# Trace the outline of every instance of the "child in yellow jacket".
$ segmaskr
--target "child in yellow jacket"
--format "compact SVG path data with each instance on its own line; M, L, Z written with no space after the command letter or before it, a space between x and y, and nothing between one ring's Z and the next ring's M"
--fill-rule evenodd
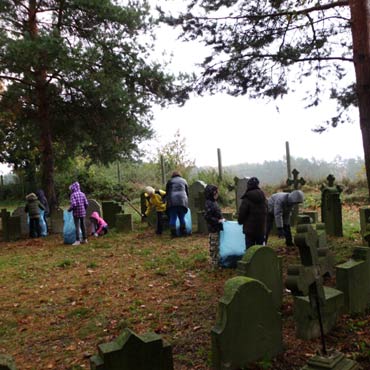
M166 202L165 195L166 197L166 192L160 189L156 190L152 186L148 186L144 189L145 193L146 205L146 210L143 216L149 216L150 212L155 208L157 216L156 229L156 234L161 235L163 230L163 217L166 211Z

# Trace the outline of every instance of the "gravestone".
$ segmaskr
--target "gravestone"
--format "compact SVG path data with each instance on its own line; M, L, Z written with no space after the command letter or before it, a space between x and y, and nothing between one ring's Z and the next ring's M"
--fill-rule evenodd
M91 370L173 370L172 347L166 342L156 333L147 333L143 335L137 335L129 329L125 329L124 331L115 341L98 345L98 354L90 357L90 366Z
M342 216L342 206L340 198L340 195L342 191L342 187L338 185L334 185L335 178L332 174L327 177L328 184L321 187L321 214L322 222L325 223L325 226L327 234L333 236L343 236Z
M303 177L299 177L299 172L296 168L292 170L293 179L288 178L286 182L287 186L290 188L285 191L290 192L293 190L297 190L301 188L302 186L306 184L306 182ZM299 205L297 204L298 205L294 205L290 219L291 225L296 225L297 223L297 219L299 211ZM294 187L291 189L292 185Z
M212 340L212 368L216 370L233 369L243 368L249 364L262 359L267 360L271 359L282 351L282 323L280 315L273 302L271 292L264 284L257 280L247 277L239 276L228 280L225 284L223 297L219 301L216 323L211 332Z
M360 218L360 222L361 234L364 244L370 246L370 207L368 206L364 206L359 208Z
M239 177L234 177L235 188L236 204L236 213L238 214L240 206L242 202L241 198L244 194L247 189L247 182L249 179L249 177L237 178Z
M133 226L133 219L132 214L117 214L116 217L116 228L118 232L126 232L133 231L134 227Z
M308 360L307 365L300 370L361 370L362 368L354 361L350 359L345 358L344 354L338 351L334 350L327 354L328 355L323 355L319 354L314 356Z
M20 218L20 223L21 235L24 236L28 236L29 234L28 214L25 211L24 206L21 206L17 208L12 212L11 216L19 216Z
M366 247L356 247L353 252L352 258L346 262L336 266L336 287L344 293L344 312L352 314L355 313L362 313L369 307L370 299L370 248Z
M242 260L238 261L237 270L238 275L249 277L261 281L272 293L272 298L276 309L280 310L282 304L283 290L282 267L282 257L279 257L273 249L269 247L256 245L248 248Z
M102 207L100 203L94 199L88 199L88 206L86 210L86 218L85 223L86 221L86 229L89 235L91 231L91 224L90 217L93 212L97 212L101 218L102 216ZM109 228L109 223L108 226Z
M199 225L198 220L198 216L199 212L203 212L205 205L205 196L204 192L206 185L203 181L197 180L189 186L189 196L188 201L189 207L191 211L192 222L193 228L197 228ZM201 232L204 230L196 230Z
M200 212L199 210L197 217L197 232L200 233L204 234L208 233L208 230L207 223L204 217L204 212Z
M19 216L11 216L9 212L5 209L1 209L2 229L2 237L3 241L11 241L16 240L21 238L21 229L20 225L21 225Z
M310 223L313 224L317 224L319 222L318 213L317 211L304 211L299 215L302 215L309 216L311 221Z
M120 202L112 201L103 201L102 204L103 219L107 222L109 227L111 228L115 228L116 226L116 218L117 214L119 214L124 213L123 206Z
M63 233L64 222L63 213L64 212L63 209L59 208L55 209L53 209L50 216L50 229L52 233Z
M299 249L301 265L292 265L288 267L286 286L292 293L294 297L294 317L296 324L296 332L298 338L307 339L312 339L320 336L322 327L324 333L329 332L336 322L338 316L344 305L344 296L342 292L336 289L323 286L323 277L327 272L329 262L324 262L330 259L327 255L320 260L317 248L317 234L311 225L298 225L295 237L295 243Z
M5 355L1 354L0 357L0 370L17 370L15 363L12 357L10 356Z

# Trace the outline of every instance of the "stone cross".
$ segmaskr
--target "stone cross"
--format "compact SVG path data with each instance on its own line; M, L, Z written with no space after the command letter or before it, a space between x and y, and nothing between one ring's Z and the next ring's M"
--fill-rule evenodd
M333 187L334 186L335 178L332 174L329 174L327 177L328 185L329 187Z
M325 356L327 354L324 337L324 333L321 314L321 306L325 304L325 295L323 285L323 278L316 246L317 246L317 235L312 226L307 224L297 226L297 233L294 240L299 249L301 264L303 265L293 265L288 267L288 274L286 282L286 287L291 290L293 295L308 295L311 306L317 310L320 328L322 344L322 351Z
M287 179L286 184L289 186L293 185L293 186L295 190L299 189L299 186L301 186L305 185L306 182L303 177L302 177L298 179L299 171L295 169L294 168L292 172L293 176L293 179Z

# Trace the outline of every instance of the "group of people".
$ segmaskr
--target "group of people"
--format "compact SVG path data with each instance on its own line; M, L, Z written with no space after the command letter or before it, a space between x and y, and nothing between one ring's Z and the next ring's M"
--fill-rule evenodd
M87 243L87 235L85 223L86 212L88 205L88 201L85 194L81 191L79 182L74 182L69 186L70 194L70 206L67 212L72 212L76 231L76 240L72 245L78 245L81 243ZM44 220L47 228L47 217L50 211L47 199L42 189L35 193L31 193L26 196L25 212L28 213L29 219L29 237L41 237L41 229L40 220L41 210L44 211ZM97 212L93 212L90 216L90 222L91 226L90 235L95 236L100 236L105 235L108 231L108 224Z
M163 226L165 215L167 215L171 236L174 237L178 236L176 224L179 219L179 236L186 236L188 235L185 218L188 211L188 200L189 194L187 181L184 179L178 171L174 171L171 176L166 185L166 191L160 189L156 190L150 186L145 187L146 210L142 216L147 217L154 208L157 214L156 221L156 234L161 235L163 231Z
M245 192L241 197L242 201L238 211L238 223L243 226L243 232L245 236L245 244L246 248L255 245L266 245L268 240L269 235L275 222L279 238L285 238L285 242L287 246L294 246L290 224L291 216L294 206L304 201L304 193L300 190L295 190L289 193L283 192L274 193L268 200L259 186L259 180L255 177L250 177L247 182L247 188ZM206 186L205 193L206 200L205 205L205 220L206 218L209 234L209 245L211 260L214 265L218 264L219 233L223 228L224 219L220 208L217 201L219 195L217 186L210 184Z

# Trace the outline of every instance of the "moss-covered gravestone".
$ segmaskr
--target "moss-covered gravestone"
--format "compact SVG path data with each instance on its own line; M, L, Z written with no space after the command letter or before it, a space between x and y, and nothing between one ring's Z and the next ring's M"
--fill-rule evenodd
M116 217L116 230L119 232L126 232L133 231L134 227L133 226L133 219L132 214L117 214Z
M291 290L294 297L294 317L296 324L296 329L297 337L304 339L312 339L330 331L335 324L338 316L343 307L344 301L344 297L342 292L333 288L323 286L323 276L327 273L328 263L324 263L331 255L319 259L317 244L317 234L311 225L298 225L295 237L295 243L299 249L301 265L294 265L288 266L288 273L286 283L286 287Z
M4 355L0 355L0 370L17 370L15 363L12 357L10 356Z
M328 184L321 187L321 215L322 221L325 225L326 231L328 235L337 236L343 236L342 215L342 206L341 202L340 195L343 189L340 185L334 185L335 179L336 178L332 175L327 176Z
M279 310L282 304L283 289L282 268L282 258L278 256L272 248L264 246L256 246L249 247L242 259L243 260L238 261L237 268L238 275L249 277L258 280L267 286L267 288L271 290L272 294L272 298L276 309Z
M90 364L91 370L173 370L172 349L170 345L162 340L160 336L154 333L149 333L142 335L137 335L129 329L125 329L124 331L115 341L98 345L99 354L90 358Z
M212 368L216 370L233 369L239 369L259 360L270 360L282 351L282 324L280 315L273 302L271 291L261 282L251 278L239 276L226 281L223 296L219 302L216 324L213 328L211 333L212 337Z
M11 241L16 240L21 238L21 221L19 216L11 216L10 213L6 209L2 209L0 215L1 215L2 225L2 237L3 241Z
M336 266L336 287L344 293L344 312L352 314L355 313L362 313L369 307L370 301L370 247L356 247L353 252L352 258L346 262Z

